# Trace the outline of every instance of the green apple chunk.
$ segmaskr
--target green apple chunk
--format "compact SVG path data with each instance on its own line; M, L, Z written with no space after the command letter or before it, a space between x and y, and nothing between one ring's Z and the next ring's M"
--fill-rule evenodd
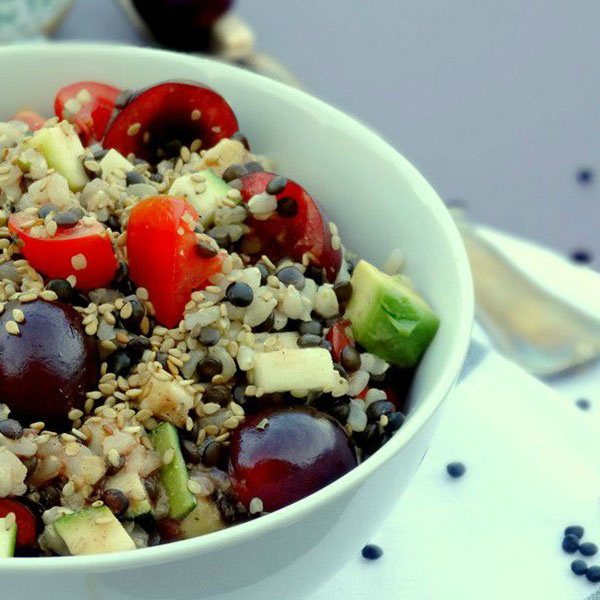
M75 192L82 190L89 180L83 166L83 159L85 151L78 136L70 125L63 123L50 128L44 128L37 131L25 144L29 148L34 148L43 154L49 166L65 177L71 190Z
M200 223L205 227L212 225L217 208L219 203L219 199L226 197L228 192L232 189L225 181L218 176L210 169L206 169L197 173L190 173L179 177L174 181L169 190L168 195L182 197L189 201L194 207L198 214Z

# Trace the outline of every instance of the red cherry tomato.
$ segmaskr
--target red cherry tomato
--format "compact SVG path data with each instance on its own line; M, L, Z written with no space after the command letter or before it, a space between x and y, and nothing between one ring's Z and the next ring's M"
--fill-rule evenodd
M83 290L105 287L110 283L117 268L117 262L111 240L104 226L98 221L85 225L82 220L72 228L59 227L53 238L45 234L39 237L31 234L33 230L23 226L31 222L31 215L22 212L12 214L9 219L9 227L24 243L21 252L34 268L48 278L67 278L70 274L76 277L76 288Z
M288 206L292 205L291 216L283 216L285 211L275 212L266 220L248 218L247 223L253 230L246 238L257 243L256 255L266 254L274 261L288 257L300 262L307 251L312 255L312 264L324 268L328 280L333 281L341 266L342 254L340 249L334 250L332 246L332 236L329 225L329 220L325 212L309 194L298 184L288 179L284 188L276 196L279 206L284 199ZM244 202L248 203L253 196L265 192L267 185L276 175L272 173L259 172L246 175L241 178L241 193Z
M6 517L9 513L13 513L16 517L17 529L17 533L16 544L17 548L31 548L37 543L38 525L38 520L31 510L20 502L15 500L4 498L0 498L0 518Z
M43 127L47 119L43 117L36 112L32 110L26 109L22 109L13 116L11 120L17 120L23 122L28 125L30 131L34 132Z
M341 319L335 323L330 329L325 339L330 342L332 348L331 352L335 362L340 363L341 359L341 354L345 347L350 346L354 347L355 344L348 334L347 331L351 324L349 320Z
M137 204L131 212L127 230L127 249L130 278L138 285L147 289L156 312L156 320L170 328L175 327L182 318L185 305L190 300L191 292L207 286L209 277L221 270L222 262L221 254L211 258L201 258L196 251L196 238L193 228L199 217L194 208L182 198L167 196L158 196L145 199Z
M74 125L79 134L84 147L102 139L121 90L109 85L92 81L84 81L71 84L60 89L55 99L54 106L56 117L70 121ZM73 112L69 103L71 99L77 108L77 102L81 107L78 111Z
M139 158L150 160L160 159L165 156L163 151L166 145L176 140L188 147L195 139L201 139L203 148L209 148L222 139L232 136L238 129L237 119L227 102L213 90L199 83L189 82L167 81L133 94L130 99L108 126L103 144L105 148L114 148L125 156L132 152Z

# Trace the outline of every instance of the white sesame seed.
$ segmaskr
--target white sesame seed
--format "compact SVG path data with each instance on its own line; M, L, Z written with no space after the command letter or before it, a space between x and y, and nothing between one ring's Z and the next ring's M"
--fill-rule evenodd
M13 528L13 527L16 523L16 517L15 513L11 512L9 512L6 516L4 522L4 526L7 531Z
M71 257L71 263L72 267L76 270L82 270L86 269L87 265L87 259L83 254L79 253Z
M95 523L98 525L108 525L112 523L113 519L110 517L100 517L95 519Z
M25 316L22 310L18 309L13 309L12 314L14 320L18 323L23 323L25 320Z
M193 480L190 479L187 484L187 487L189 491L193 494L198 495L202 493L203 489L201 485L197 482Z
M141 127L141 123L137 122L133 124L127 129L127 135L130 136L135 136L140 131Z
M22 303L26 303L31 302L37 300L38 296L38 294L34 292L27 292L29 293L21 294L19 297L19 301Z
M87 441L88 437L86 434L81 431L77 429L72 429L71 431L73 435L83 441Z
M166 465L171 464L174 458L175 454L175 452L173 448L168 448L165 452L163 456L163 464Z
M214 414L218 412L221 408L219 404L212 402L210 402L203 405L203 411L205 415L209 416Z
M57 295L54 291L50 290L43 290L39 295L39 297L46 301L54 301L58 299Z
M264 507L263 504L262 500L256 497L251 499L251 501L249 505L249 510L250 514L257 514L263 512Z
M126 302L121 310L119 314L122 319L128 319L132 316L133 312L133 306L130 302Z
M223 426L228 429L234 429L238 427L239 423L238 419L236 417L232 416L228 418L223 422Z
M92 98L90 92L85 88L83 88L77 93L76 98L79 102L81 104L85 104L91 102Z
M12 335L19 336L20 334L20 330L17 323L14 321L10 320L5 323L5 328L8 333Z
M120 467L121 458L119 453L115 448L111 448L108 454L108 459L112 466L116 467Z
M50 220L46 223L45 228L47 233L50 237L54 237L57 231L58 227L58 226L55 220Z

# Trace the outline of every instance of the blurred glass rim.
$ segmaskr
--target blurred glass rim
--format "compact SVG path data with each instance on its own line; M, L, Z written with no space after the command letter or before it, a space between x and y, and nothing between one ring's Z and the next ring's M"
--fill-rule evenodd
M73 6L75 0L0 0L0 43L4 43L49 34L56 29L65 18Z

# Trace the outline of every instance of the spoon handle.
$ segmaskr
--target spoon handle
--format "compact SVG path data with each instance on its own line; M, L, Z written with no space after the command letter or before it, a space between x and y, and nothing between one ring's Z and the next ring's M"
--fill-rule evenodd
M558 289L553 293L538 285L483 237L461 215L455 218L464 241L473 273L478 319L499 350L532 373L541 376L556 375L600 356L600 323L562 300L558 295L569 291Z

